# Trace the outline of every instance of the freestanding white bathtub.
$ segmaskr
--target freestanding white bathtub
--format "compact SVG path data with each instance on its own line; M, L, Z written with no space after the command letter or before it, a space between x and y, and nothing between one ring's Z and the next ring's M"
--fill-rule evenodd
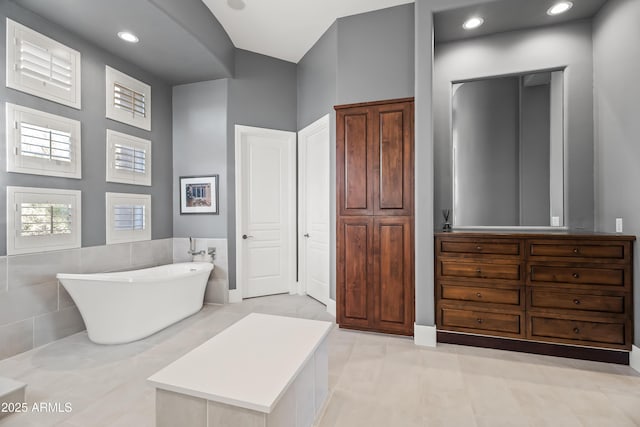
M67 290L77 306L84 320L90 340L100 344L121 344L141 339L150 335L199 311L203 307L204 294L210 273L214 267L212 263L198 262L172 264L156 267L124 272L89 274L58 274L57 278Z

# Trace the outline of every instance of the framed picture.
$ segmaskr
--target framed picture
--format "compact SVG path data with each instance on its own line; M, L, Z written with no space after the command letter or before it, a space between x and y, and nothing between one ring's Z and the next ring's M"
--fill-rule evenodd
M179 178L180 188L180 214L219 214L218 197L218 185L219 175L212 175L210 176L192 176Z

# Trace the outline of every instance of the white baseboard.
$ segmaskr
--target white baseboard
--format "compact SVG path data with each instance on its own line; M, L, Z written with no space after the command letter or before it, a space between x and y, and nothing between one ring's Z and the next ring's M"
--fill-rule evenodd
M334 317L336 317L336 301L328 298L326 307L327 313L328 313Z
M432 347L436 347L437 343L436 332L436 326L430 326L414 324L414 343L419 346Z
M229 303L241 303L242 301L242 296L240 290L236 289L233 289L229 290Z
M638 372L640 372L640 348L634 345L633 344L632 349L632 350L630 354L630 358L629 363L631 368L632 368Z

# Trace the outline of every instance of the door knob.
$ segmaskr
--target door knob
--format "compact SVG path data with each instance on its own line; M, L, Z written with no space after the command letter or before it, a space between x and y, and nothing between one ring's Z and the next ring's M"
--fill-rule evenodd
M242 238L246 240L246 239L251 238L253 238L253 236L244 234L242 237Z
M303 235L305 238L309 238L311 236L307 233Z

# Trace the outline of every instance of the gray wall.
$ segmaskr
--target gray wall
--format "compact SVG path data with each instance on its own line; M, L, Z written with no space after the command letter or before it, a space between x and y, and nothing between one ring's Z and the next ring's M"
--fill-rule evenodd
M520 145L520 224L530 226L550 226L550 220L550 84L533 86L523 86L521 90L521 117L520 124L521 128Z
M235 124L296 132L297 128L297 91L296 64L243 50L236 50L235 77L229 80L228 93L227 164L227 183L228 196L226 201L228 214L227 229L229 257L228 261L230 289L235 289L235 272L236 260L235 229L236 225L235 198Z
M326 114L330 114L331 130L330 157L330 297L335 300L336 264L335 244L336 234L335 179L336 175L335 118L334 105L414 96L414 10L413 3L367 13L341 18L334 23L297 65L298 115L297 130L302 129Z
M345 104L405 97L412 97L414 93L414 4L408 4L372 12L337 19L338 41L337 104Z
M519 224L519 89L519 77L489 79L463 83L454 91L452 103L452 122L456 131L453 142L456 148L455 167L457 177L455 195L458 202L453 205L454 224L464 226L481 225L494 226Z
M172 212L170 208L172 201L172 95L170 86L161 80L90 44L12 2L2 1L0 5L0 17L3 27L7 16L81 52L82 56L82 110L78 110L4 87L4 83L0 85L0 97L3 110L5 101L82 121L82 180L12 173L0 172L0 255L6 253L6 185L59 188L82 190L82 247L105 244L105 192L143 193L152 195L152 239L172 237ZM149 132L120 123L105 118L105 68L106 64L152 85L152 130ZM153 187L109 183L105 183L106 165L106 152L105 148L106 128L152 140L153 166L152 173ZM6 33L3 29L0 38L0 81L5 82L5 41ZM0 163L5 164L5 115L3 111L0 116L0 131L4 135L0 140Z
M637 140L640 133L640 121L638 117L638 101L640 94L638 79L640 75L640 57L634 42L640 39L640 28L637 24L637 18L640 14L640 3L636 0L610 0L599 13L594 22L593 44L594 48L595 113L596 127L595 137L596 160L596 208L597 227L600 231L615 232L615 218L624 217L624 233L640 235L640 200L637 189L640 178L640 145ZM636 249L634 257L635 277L634 283L635 305L635 346L640 344L640 291L639 287L640 267L640 251Z
M177 86L173 87L173 237L226 238L229 207L227 201L227 125L228 79L217 80ZM219 215L188 214L180 216L180 199L179 176L209 175L219 174L218 188Z
M435 50L434 113L435 135L435 213L451 206L451 143L449 119L450 103L450 82L490 76L520 73L535 70L553 69L565 67L565 118L566 134L565 145L567 178L565 216L568 220L567 225L573 229L593 230L594 223L593 166L593 99L591 21L579 21L574 23L537 29L509 32L464 41L439 44Z
M330 297L335 300L336 264L336 199L335 195L336 179L336 149L335 138L336 134L335 113L333 106L337 104L337 53L338 43L337 22L334 23L305 55L297 65L297 129L301 130L326 114L330 115L330 176L330 202L330 239L329 243L330 253Z

